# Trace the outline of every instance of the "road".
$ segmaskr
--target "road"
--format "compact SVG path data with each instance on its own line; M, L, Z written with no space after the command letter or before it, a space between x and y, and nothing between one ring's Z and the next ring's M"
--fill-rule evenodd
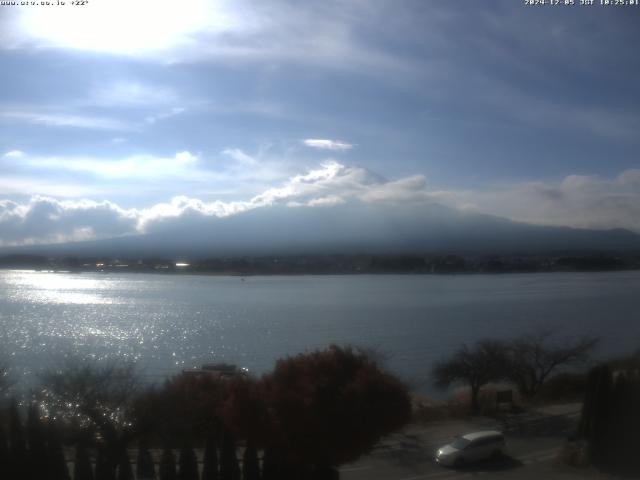
M509 418L507 423L487 418L476 418L465 420L434 422L410 426L400 433L390 437L376 447L372 453L357 462L340 468L342 480L442 480L470 478L474 477L527 480L540 479L581 479L590 477L597 472L569 467L557 461L558 455L569 433L574 430L578 417L579 406L569 405L554 411L540 411L521 416ZM507 442L506 454L501 458L455 469L440 466L432 459L438 447L449 442L453 436L488 429L504 430Z

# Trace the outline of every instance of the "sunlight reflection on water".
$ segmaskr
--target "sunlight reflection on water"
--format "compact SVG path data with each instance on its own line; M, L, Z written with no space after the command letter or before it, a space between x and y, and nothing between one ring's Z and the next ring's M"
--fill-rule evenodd
M105 279L88 278L84 276L59 273L30 271L9 271L3 281L14 288L8 290L8 296L9 300L37 303L82 304L109 304L125 302L125 299L120 299L107 295L109 291L112 281Z
M602 353L618 353L639 348L640 324L632 313L640 310L640 272L589 274L478 275L433 276L427 275L252 277L241 283L237 277L142 274L59 273L19 271L0 271L0 349L20 376L30 377L47 368L58 368L71 361L116 359L136 362L150 380L160 380L164 375L216 360L239 364L258 374L271 370L277 358L334 343L377 347L391 355L387 366L413 382L416 389L429 392L428 376L431 365L461 344L485 337L510 337L540 326L559 326L566 335L591 334L603 336Z

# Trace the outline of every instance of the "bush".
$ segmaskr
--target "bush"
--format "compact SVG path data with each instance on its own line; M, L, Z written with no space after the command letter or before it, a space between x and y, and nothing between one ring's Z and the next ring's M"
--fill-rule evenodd
M168 380L162 388L145 392L134 400L134 414L139 430L147 432L154 431L164 436L169 436L175 438L190 439L194 436L204 439L210 430L218 428L217 414L226 395L226 381L206 375L199 376L183 373ZM159 418L163 419L162 423L157 422Z
M332 346L327 350L304 354L278 361L274 372L264 378L260 389L269 413L269 433L267 446L286 456L286 461L293 465L318 466L334 466L353 461L371 450L380 438L404 426L411 418L411 404L407 387L391 375L379 369L376 363L364 353L353 349Z

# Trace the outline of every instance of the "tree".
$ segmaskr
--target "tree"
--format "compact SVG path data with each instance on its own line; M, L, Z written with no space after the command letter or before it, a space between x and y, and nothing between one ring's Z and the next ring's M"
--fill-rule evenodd
M74 466L74 474L73 476L74 480L93 480L93 473L90 460L86 449L83 443L79 442L76 446L76 450Z
M589 457L595 464L614 468L624 475L631 473L637 474L640 469L640 443L636 442L637 433L640 428L640 414L638 407L640 403L640 374L637 369L612 371L609 365L605 364L594 368L589 372L588 385L578 430L579 434L588 441L588 449Z
M116 363L102 364L85 364L69 364L65 369L49 371L43 374L42 379L44 394L43 400L52 414L68 422L80 422L83 426L96 428L106 438L127 427L131 420L131 404L141 386L133 365Z
M49 477L52 480L69 480L69 474L66 460L62 443L59 436L55 422L51 421L48 425L47 430L47 454L49 461Z
M264 448L276 454L280 469L290 466L307 469L315 466L332 467L355 460L372 449L380 438L404 426L411 416L411 405L407 387L392 375L383 371L364 352L348 347L343 348L333 345L328 349L279 360L273 372L263 378L260 388L268 412L267 425L268 434L262 439Z
M567 338L555 339L552 331L545 330L531 335L522 336L511 341L508 349L507 376L516 386L520 394L529 400L534 397L552 372L564 367L585 362L588 358L591 351L597 344L597 339L589 337L574 339Z
M29 455L28 454L32 478L37 479L45 478L48 472L47 443L46 432L39 415L38 407L35 403L31 403L28 410L26 430Z
M507 350L504 343L497 341L485 339L477 342L472 349L463 344L453 355L449 360L440 362L435 365L432 372L435 385L440 388L445 388L457 383L468 385L471 390L471 409L474 414L479 413L479 396L480 388L490 382L502 380L505 375L505 367L507 355Z
M236 444L232 434L227 428L223 432L223 436L220 463L220 476L221 480L240 480L240 471L237 458L236 449Z
M262 480L280 480L279 469L279 462L276 457L274 453L273 449L268 448L263 451L262 472Z
M6 361L0 361L0 398L4 397L10 392L12 388L15 383L15 377L10 374L10 369Z
M8 478L25 478L28 474L28 462L27 451L23 427L18 408L17 403L13 400L10 407L9 416L9 438L10 450L9 474Z
M190 438L194 436L204 438L212 430L216 429L218 425L217 412L221 405L226 394L226 380L217 378L210 375L197 375L184 373L175 376L166 382L162 388L146 391L134 401L134 410L136 422L140 431L155 431L165 436ZM159 418L163 419L162 423L157 422Z
M609 448L607 435L612 415L612 393L614 388L613 377L611 370L607 365L603 365L594 373L593 377L595 381L591 400L593 404L589 409L592 413L591 424L586 431L587 437L589 440L590 457L598 462L606 460L609 453Z
M117 480L134 480L133 472L129 457L125 448L120 457L119 466L118 464Z
M256 448L251 441L246 446L243 457L242 480L260 480L260 470L258 457Z
M5 474L9 479L11 474L10 465L10 457L9 448L7 442L6 436L1 426L0 427L0 477L5 478Z
M104 448L98 448L95 467L95 480L115 480L116 476L116 464L114 464L110 457L107 453Z
M141 441L139 445L138 452L137 460L136 477L139 480L156 480L156 476L154 464L152 456L147 447L146 443Z
M132 430L132 403L141 385L133 365L116 363L100 364L84 364L69 364L65 369L47 372L42 376L43 390L43 401L47 406L51 415L58 418L68 426L73 426L90 433L99 433L105 442L100 448L100 471L96 466L96 477L100 480L102 475L111 478L121 460L126 444L137 432Z
M198 471L197 458L193 448L185 444L181 449L179 457L179 467L178 480L198 480Z
M160 463L159 476L160 480L177 480L177 474L176 470L175 457L172 450L166 446L161 456Z
M255 443L257 439L263 438L267 433L264 428L268 423L268 412L260 382L250 376L244 375L225 380L224 393L224 398L216 410L223 424L232 429L236 437L244 439L248 442Z
M203 465L202 480L219 480L219 467L217 447L214 435L210 434L206 439L204 456L203 461Z

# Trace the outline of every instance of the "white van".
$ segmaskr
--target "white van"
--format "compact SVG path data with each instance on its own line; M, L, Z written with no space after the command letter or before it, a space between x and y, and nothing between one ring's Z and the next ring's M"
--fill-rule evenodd
M505 443L504 435L500 432L496 431L480 431L457 437L450 443L439 448L434 459L440 464L450 466L459 466L465 463L487 459L504 453Z

